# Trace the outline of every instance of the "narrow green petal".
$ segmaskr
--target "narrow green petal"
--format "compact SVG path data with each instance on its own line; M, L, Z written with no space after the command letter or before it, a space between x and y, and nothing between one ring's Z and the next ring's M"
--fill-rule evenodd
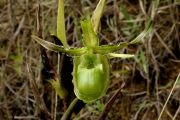
M123 42L118 45L104 45L95 47L94 50L95 53L103 54L107 54L121 49L129 45L129 43L125 42Z
M135 56L132 54L120 54L114 53L110 53L108 54L109 58L113 58L117 57L125 59L129 58L133 58Z

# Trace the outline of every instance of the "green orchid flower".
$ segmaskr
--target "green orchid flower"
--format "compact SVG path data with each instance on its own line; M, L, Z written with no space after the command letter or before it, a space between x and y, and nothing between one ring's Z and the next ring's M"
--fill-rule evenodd
M145 30L133 40L130 42L124 42L117 45L105 45L99 46L99 39L97 35L98 28L103 9L105 4L105 0L100 0L93 14L91 19L86 19L81 21L81 26L83 34L83 38L82 40L84 47L80 48L70 48L67 43L65 35L65 27L64 23L62 23L64 20L64 9L63 0L59 0L58 16L57 23L57 37L60 39L63 44L63 46L59 46L52 43L44 40L38 37L33 35L32 38L47 49L53 51L58 52L62 52L71 55L73 59L73 76L74 92L78 99L82 100L87 103L90 102L94 101L102 97L106 92L108 87L109 81L109 59L116 57L125 58L129 58L134 57L134 55L128 54L118 54L113 52L117 52L116 51L128 46L129 45L134 44L140 42L142 38L146 35L151 27L151 20L148 24Z

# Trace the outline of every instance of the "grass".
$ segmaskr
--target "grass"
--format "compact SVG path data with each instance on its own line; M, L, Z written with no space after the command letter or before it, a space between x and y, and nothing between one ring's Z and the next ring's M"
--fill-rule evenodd
M111 59L111 82L106 96L94 103L86 105L77 116L74 116L74 119L94 119L98 118L102 111L101 107L105 105L110 97L121 85L123 81L128 82L116 99L107 117L109 119L117 120L142 119L147 119L151 120L158 119L161 114L161 120L171 120L180 119L179 108L179 95L180 89L178 83L174 88L173 85L180 71L180 36L179 32L180 26L180 2L177 0L172 1L168 0L159 1L159 6L155 2L136 0L113 0L107 0L107 5L103 14L98 35L100 38L100 44L116 44L129 41L135 36L142 32L145 26L145 21L147 16L151 16L153 18L154 26L150 35L145 37L143 43L136 45L132 45L119 51L119 53L130 53L135 54L137 60L130 59L126 60L122 59ZM30 79L34 80L37 85L40 96L48 95L44 97L44 101L50 113L53 113L54 107L54 93L51 87L42 83L40 74L41 68L41 62L39 46L38 44L31 40L31 35L36 33L36 19L37 1L19 0L15 3L11 0L2 0L0 3L0 84L0 117L2 120L11 119L40 119L42 116L30 84ZM82 45L80 40L81 38L80 32L81 32L79 21L84 18L83 14L89 9L93 11L98 1L88 0L79 2L79 0L66 0L65 5L65 17L67 33L66 31L68 43L72 46L78 47ZM48 40L50 33L56 33L56 16L57 7L56 0L49 1L45 0L39 2L42 7L42 15L43 37ZM61 108L62 104L62 100L58 100L57 117L61 117L65 110ZM55 66L57 62L54 58L56 58L55 54L51 52L47 52L50 57L53 65ZM28 72L27 67L29 66L30 71ZM166 101L168 97L168 103Z

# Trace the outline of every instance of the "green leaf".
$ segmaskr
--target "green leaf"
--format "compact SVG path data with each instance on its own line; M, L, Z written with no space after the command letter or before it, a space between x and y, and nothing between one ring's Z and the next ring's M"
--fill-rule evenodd
M114 53L110 53L108 54L110 58L114 58L117 57L125 59L129 58L133 58L135 56L132 54L120 54Z
M132 20L132 18L128 12L127 7L126 9L125 5L121 4L119 8L121 13L125 20ZM128 22L128 24L127 22L128 26L131 26L132 28L133 24L132 22Z
M20 75L22 74L22 70L21 66L22 68L23 59L23 55L19 53L18 54L12 55L10 55L10 59L13 60L13 67L17 74Z
M60 84L59 80L55 79L49 81L57 93L61 99L63 99L67 96L67 92L65 88Z
M67 48L68 48L68 46L66 38L65 26L64 13L64 0L59 0L58 4L58 8L57 21L57 36L61 41L64 47Z
M141 41L147 34L151 29L152 27L152 20L150 19L147 24L147 27L142 31L144 32L142 32L135 38L129 43L131 44L135 44Z
M38 37L33 35L32 38L35 40L44 47L49 50L57 52L61 52L74 55L81 55L85 53L87 51L85 47L79 48L74 48L66 49L62 46L59 46L50 42L44 40Z
M100 19L102 15L103 9L105 5L105 1L107 0L100 0L95 10L91 19L93 26L95 34L96 33L97 33L100 21Z

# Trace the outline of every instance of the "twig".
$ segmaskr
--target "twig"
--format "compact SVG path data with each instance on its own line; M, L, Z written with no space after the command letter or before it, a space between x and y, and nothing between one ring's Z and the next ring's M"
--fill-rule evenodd
M13 35L10 39L10 42L7 50L6 59L9 57L9 52L10 54L11 47L14 43L14 42L16 39L24 23L25 18L24 15L20 22L17 29L16 28L17 22L15 16L16 16L14 12L13 5L16 1L14 0L8 0L8 9L9 17L9 21L13 30L13 32L12 30Z
M9 21L13 30L13 33L16 29L16 27L17 21L15 17L15 13L13 7L13 6L16 2L16 0L8 0L8 9L9 17L10 21Z
M175 87L177 83L180 78L180 72L172 88L168 97L166 101L160 114L158 118L158 120L160 120L163 113L165 109L165 107L166 107L169 100Z
M67 120L67 119L69 116L74 107L78 101L78 98L75 98L71 103L66 111L63 115L61 119L62 120Z
M119 92L120 92L125 85L125 82L123 82L123 84L121 86L114 94L106 104L104 109L102 113L97 120L104 120L106 117L112 106L112 105L115 101Z
M36 15L37 13L36 17L37 15L37 21L36 19L37 24L37 28L35 29L37 29L37 33L38 37L42 38L42 25L40 21L43 21L41 19L40 12L41 14L41 9L40 4L38 4L37 11Z
M7 59L9 56L9 52L10 54L11 47L14 43L14 42L19 34L24 24L25 18L25 16L23 16L20 22L19 21L18 27L14 33L10 40L10 43L7 50L8 51L6 57Z
M47 108L43 100L40 96L40 94L38 90L38 87L36 83L32 78L30 74L30 70L28 64L27 65L27 70L29 74L30 84L31 85L34 96L37 102L37 104L40 109L44 114L47 119L51 119L51 117L50 113L49 113ZM37 14L37 33L39 37L42 37L42 25L40 23L41 19L40 18L40 6L38 3Z
M155 35L156 35L158 39L156 40L160 40L159 41L168 52L170 55L171 53L171 57L172 55L176 60L177 58L173 52L171 50L166 44L161 37L157 32L158 31L155 31Z
M172 120L176 120L176 118L180 110L180 106L179 106Z
M38 90L38 87L36 83L33 78L32 78L30 74L31 73L28 63L26 69L27 67L27 71L30 83L34 96L36 101L39 108L44 114L47 119L50 119L51 117L50 113L49 113L43 100L42 99Z

